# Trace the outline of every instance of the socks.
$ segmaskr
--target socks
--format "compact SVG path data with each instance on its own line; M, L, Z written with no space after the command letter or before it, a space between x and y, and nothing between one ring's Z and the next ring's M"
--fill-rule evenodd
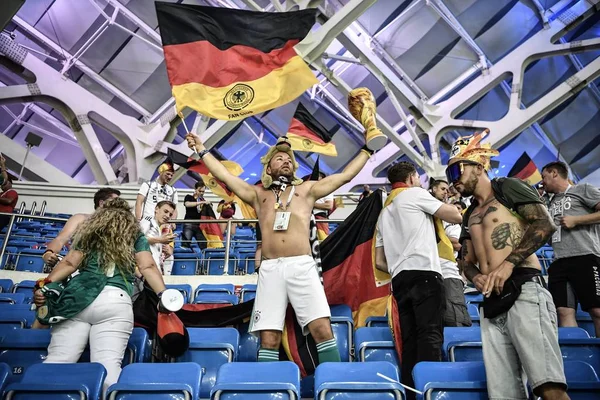
M258 362L268 362L279 361L279 352L276 350L261 348L260 348L258 352Z
M319 361L319 364L326 362L341 362L339 351L337 347L335 338L331 339L317 344L317 349Z

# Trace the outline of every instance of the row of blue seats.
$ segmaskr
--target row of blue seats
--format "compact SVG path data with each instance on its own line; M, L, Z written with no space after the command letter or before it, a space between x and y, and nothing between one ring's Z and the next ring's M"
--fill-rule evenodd
M78 397L88 400L100 400L106 372L102 365L95 363L82 364L36 364L26 371L20 383L5 383L6 377L10 374L7 364L0 364L0 382L7 397L11 399L42 398L50 400ZM289 361L268 363L238 363L222 365L218 371L215 384L209 394L211 399L232 400L241 398L251 400L300 399L300 372L297 366ZM160 364L132 364L124 368L117 383L108 388L107 398L114 400L137 399L164 400L188 399L195 400L204 397L200 385L204 375L202 367L197 363ZM317 368L314 381L315 399L385 399L392 398L400 400L405 398L405 391L399 383L397 370L392 364L384 363L356 364L326 363ZM53 376L49 382L47 376Z
M167 284L167 288L174 289L180 291L184 297L186 303L193 304L230 304L234 305L240 302L248 301L254 298L256 293L256 284L250 284L243 285L238 295L233 284L200 284L194 291L190 284ZM0 304L30 304L32 297L32 292L35 282L33 281L23 281L14 288L14 293L0 292Z
M228 363L219 367L214 385L209 394L212 400L236 400L242 398L246 400L300 400L303 390L302 383L313 382L311 389L315 400L383 400L387 399L402 400L406 398L405 388L399 383L398 369L386 361L365 363L323 363L316 368L314 381L300 380L300 370L291 362L247 363ZM105 367L95 363L81 364L38 364L31 367L25 372L20 383L6 384L11 369L7 364L0 364L0 383L6 396L11 399L42 398L49 400L57 400L77 395L86 400L99 400L106 375ZM199 399L203 397L201 386L204 370L197 362L175 364L131 364L124 368L117 382L108 388L107 397L112 400L148 399L155 400ZM487 379L483 362L464 362L451 364L432 362L421 362L416 365L412 373L418 395L416 399L455 400L487 399ZM600 389L600 379L587 363L567 361L564 365L569 397L574 400L597 400ZM53 380L49 382L46 376L52 376Z

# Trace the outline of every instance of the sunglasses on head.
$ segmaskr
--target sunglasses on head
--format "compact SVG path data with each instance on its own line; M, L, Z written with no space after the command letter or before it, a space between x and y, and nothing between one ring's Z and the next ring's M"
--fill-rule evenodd
M464 172L464 165L481 165L477 163L469 161L460 161L455 163L448 166L446 170L446 176L448 183L452 184L458 181Z

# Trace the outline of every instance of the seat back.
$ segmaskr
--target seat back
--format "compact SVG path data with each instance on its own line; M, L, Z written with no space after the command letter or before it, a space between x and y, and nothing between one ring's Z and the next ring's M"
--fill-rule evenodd
M342 362L346 362L351 361L352 356L351 351L353 347L353 343L354 323L351 309L348 305L342 304L340 305L334 305L330 306L331 316L331 325Z
M189 276L196 275L197 265L197 259L187 257L189 258L182 259L174 258L173 266L171 273L173 275L184 275Z
M187 284L167 284L166 287L168 289L174 289L180 291L184 297L186 303L191 303L192 293L192 289L191 285Z
M444 360L450 360L450 354L453 353L456 357L456 353L461 353L459 357L470 357L470 354L461 354L470 351L465 348L457 349L455 347L453 351L450 346L454 347L457 343L466 342L481 342L481 332L479 327L444 327L444 341L442 349L442 355ZM478 361L480 360L462 359L456 359L453 361Z
M22 271L42 273L45 263L42 257L44 250L30 249L21 250L18 257L16 268L17 271Z
M222 293L224 292L230 294L235 294L235 285L228 283L224 283L222 284L200 284L193 293L195 297L201 293Z
M10 293L13 285L13 283L12 279L0 279L0 285L1 293ZM0 268L3 268L3 266L0 266ZM8 252L8 247L7 250Z
M200 397L204 398L209 397L211 388L214 386L218 370L221 365L234 361L237 357L237 353L239 348L239 334L237 330L233 328L188 328L190 343L188 350L181 356L177 358L177 362L195 362L202 366L203 372Z
M21 382L8 385L6 389L7 397L16 400L30 400L34 399L55 400L60 400L80 397L84 399L96 400L100 398L106 374L105 368L100 363L82 363L78 364L37 364L30 366L23 375Z
M47 356L47 349L50 342L50 330L17 329L18 334L6 334L0 345L0 363L6 363L10 367L12 374L8 379L9 383L18 382L22 379L24 373L32 366L43 362Z
M404 399L404 391L399 382L399 376L397 367L389 362L379 361L366 363L325 363L318 366L315 372L315 398L321 400L356 399L364 400L393 399Z
M243 362L256 362L257 360L259 345L259 340L258 336L248 333L246 328L245 332L240 330L240 341L238 355L238 361Z
M0 308L0 325L7 326L11 326L21 328L26 328L31 326L35 319L35 312L31 308L32 306L28 304L6 304Z
M483 362L456 362L452 363L442 362L419 362L414 368L412 374L416 389L424 393L424 398L430 399L471 400L484 400L488 399L486 381L485 368Z
M219 368L215 385L211 392L211 399L232 400L242 399L247 400L278 400L282 399L299 400L300 396L300 373L297 365L291 362L280 362L251 363L241 362L225 364Z
M26 297L24 293L0 293L0 304L22 304L26 301L25 300Z
M388 318L387 316L371 316L366 319L366 327L389 327Z
M200 384L202 376L202 367L196 363L144 363L142 364L132 364L125 367L122 371L117 383L111 386L107 393L107 398L117 400L186 400L186 395L193 400L198 399L200 392Z
M584 361L593 367L595 371L600 371L600 339L559 339L559 344L564 361Z
M577 327L558 327L558 336L559 340L562 339L585 339L590 338L589 333L585 330L581 328Z
M234 305L238 304L239 300L237 296L224 292L219 293L217 292L199 292L192 303L197 304L229 304Z
M481 293L475 292L473 293L469 293L464 295L465 297L465 301L468 305L470 303L475 304L482 303L483 301L483 296Z
M585 362L581 361L564 361L564 367L565 377L568 384L576 382L596 382L600 381L596 372L592 366Z
M385 361L390 362L396 366L400 365L397 353L394 344L390 329L383 327L375 327L369 328L365 327L356 329L354 336L355 352L356 361Z
M255 298L256 294L257 286L256 284L244 284L240 292L240 302L243 302L248 301Z

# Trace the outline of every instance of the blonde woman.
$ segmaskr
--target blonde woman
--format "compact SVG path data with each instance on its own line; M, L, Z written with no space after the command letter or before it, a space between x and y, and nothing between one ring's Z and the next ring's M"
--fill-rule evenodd
M51 342L48 348L48 356L44 363L76 363L89 342L91 362L101 363L107 370L104 390L117 381L121 371L121 363L133 326L133 316L131 296L136 265L148 284L160 296L165 289L162 276L153 259L147 239L141 232L139 224L125 200L117 198L107 202L78 227L71 250L63 260L59 262L47 278L39 281L35 291L35 302L38 307L37 318L40 323L53 325ZM78 270L78 274L66 283L67 278Z

